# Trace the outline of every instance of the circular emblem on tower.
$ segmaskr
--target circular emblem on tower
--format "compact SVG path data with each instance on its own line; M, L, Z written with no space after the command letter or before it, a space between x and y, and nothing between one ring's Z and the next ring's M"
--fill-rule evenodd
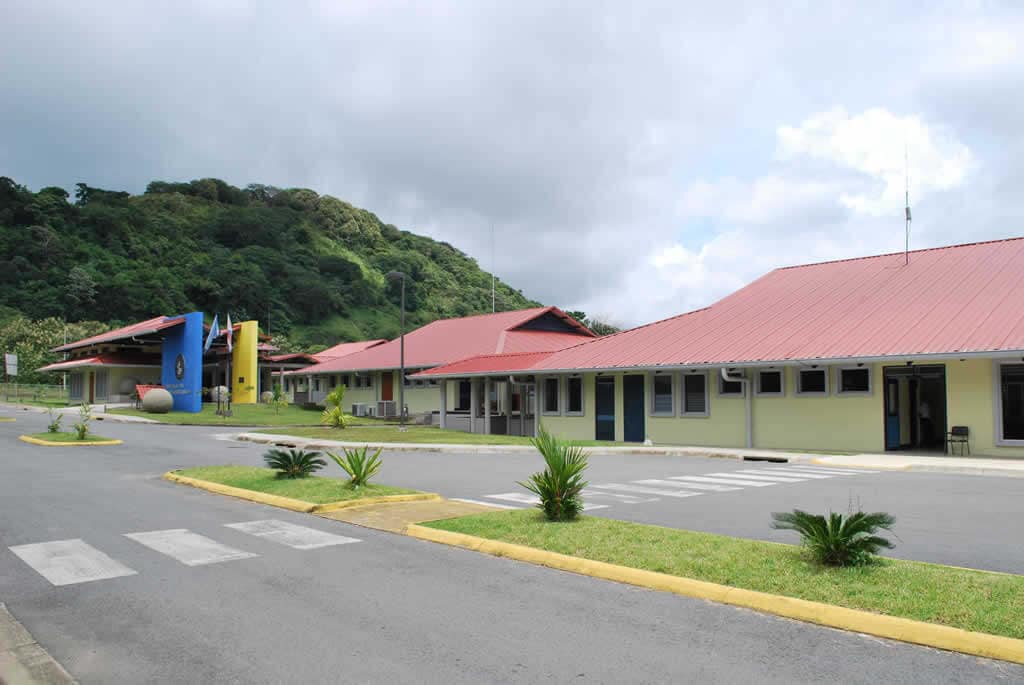
M175 371L175 375L178 380L182 380L184 378L186 366L185 365L185 360L182 354L179 353L176 358L174 367Z

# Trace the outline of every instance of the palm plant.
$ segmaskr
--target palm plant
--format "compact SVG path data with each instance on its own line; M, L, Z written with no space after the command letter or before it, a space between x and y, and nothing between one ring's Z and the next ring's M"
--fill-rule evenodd
M307 477L326 466L326 461L321 458L319 452L296 449L270 449L264 455L264 460L268 467L278 471L277 477L291 479Z
M77 440L84 441L88 435L89 429L89 422L91 419L91 406L86 403L82 403L79 409L79 421L73 425L76 435Z
M272 390L272 397L270 403L274 409L276 414L279 414L281 409L288 406L288 401L287 397L283 391L280 383L274 383Z
M63 415L59 413L55 413L53 409L48 409L49 417L49 422L47 426L47 431L50 433L56 433L60 431L61 422L63 418Z
M368 445L360 448L343 448L343 457L327 451L327 455L337 463L349 476L349 484L356 488L368 484L369 480L379 472L382 464L380 457L382 450L378 449L372 454L367 457Z
M885 512L866 513L860 510L846 515L830 512L827 516L811 514L795 508L792 512L772 513L773 529L792 530L799 532L803 544L819 563L830 566L860 566L868 563L881 548L891 549L895 546L887 539L875 534L880 530L890 530L896 519Z
M344 412L342 406L344 400L345 386L339 384L325 397L325 402L328 406L323 412L321 416L321 422L329 427L342 429L346 427L348 417Z
M538 507L542 509L547 519L551 521L565 521L575 519L583 509L582 491L588 484L583 478L583 473L587 466L587 453L580 447L562 441L541 429L536 437L530 441L543 457L546 463L546 470L532 474L527 481L517 483L537 495L540 501Z

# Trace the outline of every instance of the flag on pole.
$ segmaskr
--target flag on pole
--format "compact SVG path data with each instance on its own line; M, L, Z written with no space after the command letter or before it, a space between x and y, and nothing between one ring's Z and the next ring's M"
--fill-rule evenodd
M227 315L226 333L227 349L230 353L233 349L233 330L231 321L230 314Z
M214 339L220 336L220 333L218 323L218 316L216 313L212 323L206 340L204 346L204 353L208 352L210 349Z

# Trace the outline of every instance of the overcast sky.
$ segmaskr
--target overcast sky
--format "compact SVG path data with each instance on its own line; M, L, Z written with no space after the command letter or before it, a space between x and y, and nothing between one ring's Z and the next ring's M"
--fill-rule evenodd
M16 0L3 4L0 33L0 172L32 188L77 183L140 192L149 181L218 177L239 186L258 181L283 187L307 187L351 201L401 228L447 240L472 255L489 271L493 226L497 274L533 298L631 326L704 306L774 267L903 249L904 149L908 155L915 248L1024 234L1024 11L1014 2L832 3L456 2L150 2L54 3Z

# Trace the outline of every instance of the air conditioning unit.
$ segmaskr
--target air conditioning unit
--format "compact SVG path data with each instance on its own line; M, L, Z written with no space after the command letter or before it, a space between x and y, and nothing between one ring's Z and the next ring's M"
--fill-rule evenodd
M392 400L382 401L377 401L377 416L389 418L397 416L396 403Z
M351 412L353 416L364 417L368 415L368 408L366 403L354 403L352 406L352 410Z

